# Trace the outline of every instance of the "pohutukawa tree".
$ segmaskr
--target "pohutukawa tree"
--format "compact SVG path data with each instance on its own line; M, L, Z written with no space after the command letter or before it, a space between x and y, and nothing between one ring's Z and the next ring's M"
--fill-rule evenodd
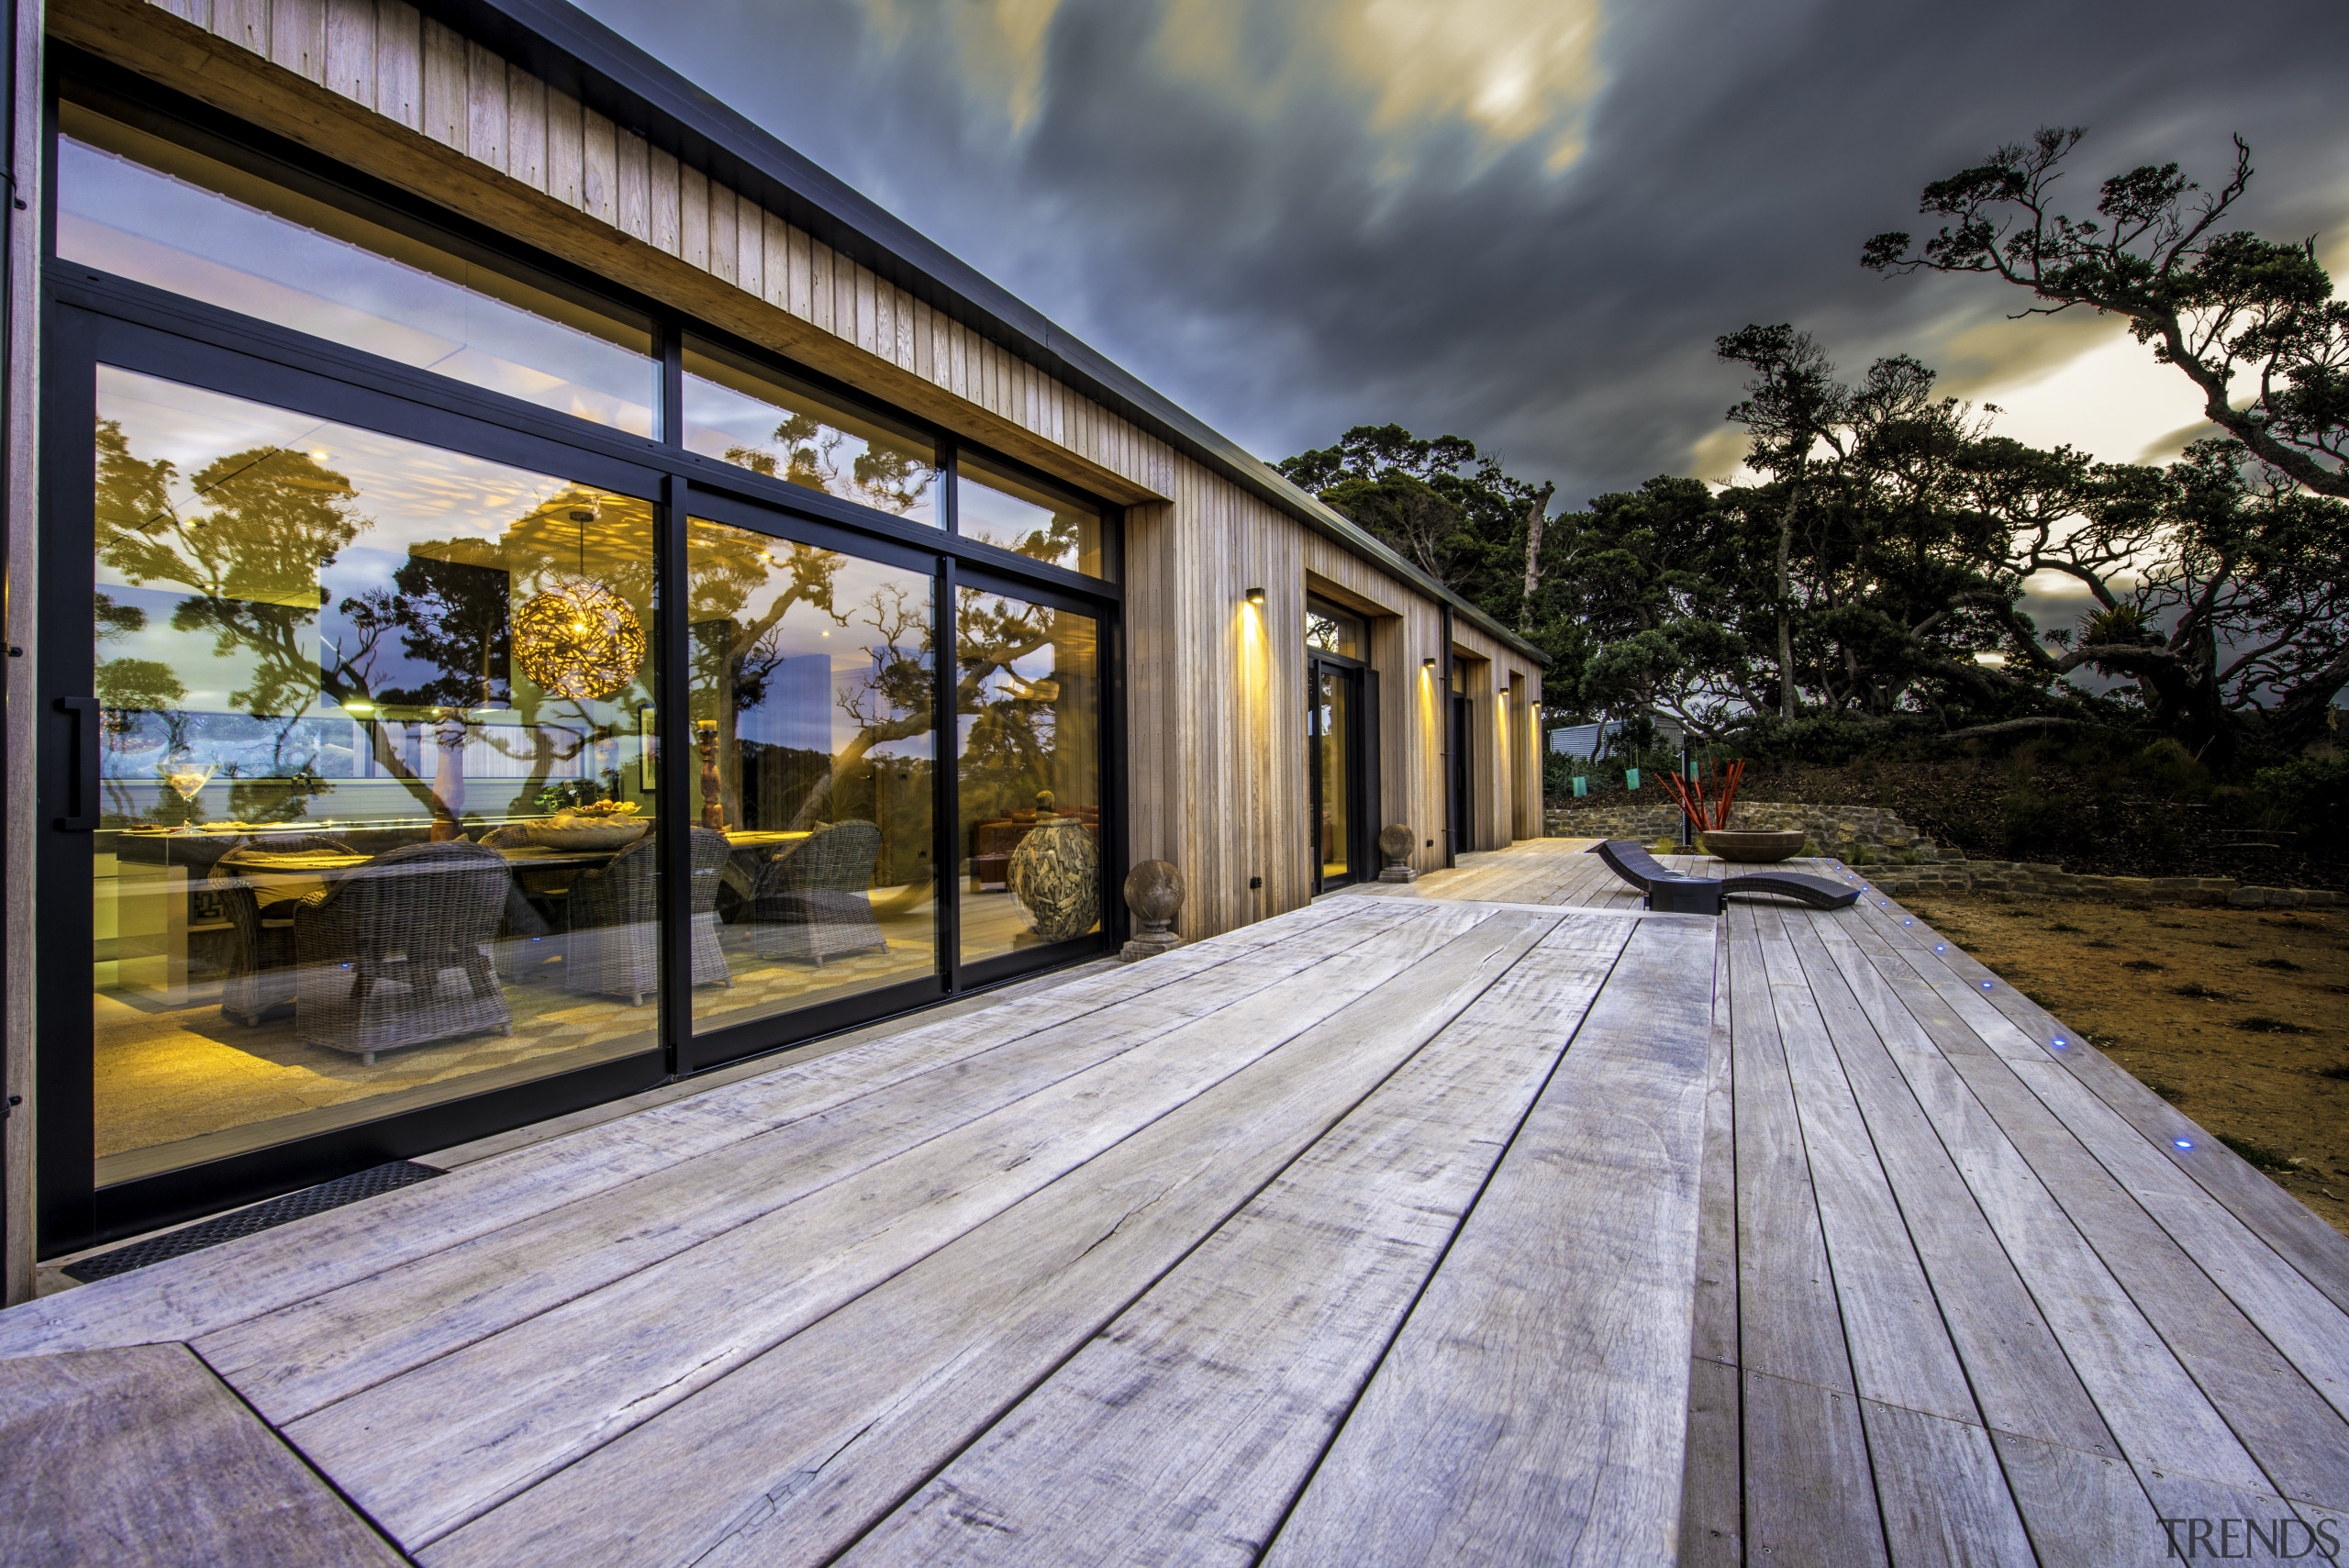
M2157 361L2176 366L2204 394L2206 417L2260 461L2315 494L2349 498L2349 303L2336 298L2311 239L2279 243L2222 226L2254 178L2249 146L2237 137L2231 176L2213 193L2183 177L2176 163L2143 166L2103 181L2093 217L2073 217L2058 208L2055 187L2084 130L2043 128L2030 141L1998 148L1985 162L1925 186L1919 210L1952 220L1918 247L1907 231L1880 233L1865 245L1862 264L1886 273L1924 270L1987 274L2029 291L2035 302L2023 314L2053 314L2077 306L2124 317L2138 341L2152 343Z

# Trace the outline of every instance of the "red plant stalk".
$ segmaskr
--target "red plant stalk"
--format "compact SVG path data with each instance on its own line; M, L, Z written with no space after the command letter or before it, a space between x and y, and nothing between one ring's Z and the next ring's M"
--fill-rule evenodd
M1675 773L1666 775L1666 783L1691 824L1700 832L1724 829L1742 775L1743 763L1742 760L1730 762L1725 773L1718 762L1714 763L1713 789L1709 791L1702 774L1693 781L1685 781Z

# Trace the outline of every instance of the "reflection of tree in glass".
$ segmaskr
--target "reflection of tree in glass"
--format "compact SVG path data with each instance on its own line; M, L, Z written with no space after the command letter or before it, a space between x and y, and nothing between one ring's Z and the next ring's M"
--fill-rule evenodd
M695 519L689 550L688 620L691 630L693 717L716 720L718 726L721 796L729 824L743 823L739 715L761 707L768 695L768 680L785 657L781 646L784 619L794 606L806 604L844 628L850 621L833 609L834 582L844 559L833 552ZM752 609L757 597L779 583L779 589L762 609Z
M860 776L867 758L876 747L930 734L934 706L934 681L930 665L931 644L930 604L896 585L877 587L861 606L860 624L877 634L879 641L863 648L873 667L836 694L835 702L859 727L856 734L834 754L831 767L804 797L789 826L803 830L829 817L836 819L850 814L840 807L851 781Z
M177 466L168 460L143 462L133 455L118 421L103 420L97 430L96 533L98 560L134 584L173 584L191 591L172 614L173 629L211 633L216 656L245 660L249 684L228 695L232 705L257 718L279 720L274 756L318 689L317 664L311 639L320 599L317 573L373 522L354 513L355 492L345 478L303 452L267 446L215 458L188 478L193 502L184 511L170 498Z
M896 515L907 515L921 503L937 476L934 464L918 455L865 443L842 473L839 449L852 438L808 415L795 415L776 427L771 439L783 449L782 453L758 447L733 447L725 451L726 460L761 473L841 496Z
M1014 664L1054 642L1055 612L1046 606L963 589L957 597L957 714L974 717L963 744L960 772L963 808L967 817L987 817L1034 806L1037 793L1052 786L1052 757L1060 683L1051 674L1033 678L1019 673Z
M129 738L128 713L151 710L163 716L173 744L183 744L186 716L173 706L187 695L187 689L166 662L126 657L100 660L95 668L95 688L100 706L109 713L106 732L108 746L118 749ZM145 631L148 622L146 612L135 605L120 604L103 592L95 595L94 616L96 641L100 645Z
M985 540L1037 561L1057 564L1066 562L1079 548L1084 517L1067 510L1055 510L1048 526L1031 530L1023 537L985 535Z

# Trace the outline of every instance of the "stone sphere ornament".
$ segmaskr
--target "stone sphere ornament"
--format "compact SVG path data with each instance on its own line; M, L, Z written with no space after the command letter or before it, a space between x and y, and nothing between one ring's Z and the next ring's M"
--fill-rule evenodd
M1408 883L1416 880L1417 873L1407 863L1417 836L1411 828L1403 824L1391 824L1379 833L1376 842L1386 863L1377 880L1388 883Z
M1070 940L1090 931L1101 918L1100 851L1080 817L1057 816L1040 819L1012 852L1005 873L1009 891L1031 921L1036 940L1048 942Z
M1123 894L1135 924L1134 934L1119 951L1121 962L1134 962L1182 945L1184 940L1171 930L1172 923L1183 904L1186 889L1181 872L1172 862L1148 860L1134 866L1125 881Z
M513 617L512 647L527 678L549 694L576 701L600 700L629 685L644 660L647 643L642 627L629 604L608 587L573 578L527 601Z

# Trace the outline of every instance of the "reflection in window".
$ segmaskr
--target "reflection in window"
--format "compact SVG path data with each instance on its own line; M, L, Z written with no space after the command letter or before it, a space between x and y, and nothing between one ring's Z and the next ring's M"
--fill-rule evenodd
M730 989L696 994L695 1030L726 1027L937 973L931 578L922 574L696 518L690 521L687 551L692 716L700 767L693 808L704 828L722 831L725 849L705 895L696 884L696 938L729 973Z
M60 257L636 435L652 436L658 380L649 328L507 275L257 175L103 117L69 100L59 104L56 248Z
M934 446L924 437L872 415L854 410L718 347L688 341L684 362L684 445L691 450L918 523L938 524L935 491L938 473Z
M103 366L98 370L95 639L104 808L93 844L98 1180L116 1182L652 1048L660 916L652 868L659 822L645 762L655 671L642 636L654 618L652 508L637 499Z
M1319 600L1308 598L1306 613L1306 643L1309 650L1359 659L1364 657L1364 642L1362 621L1357 617Z
M1101 553L1102 523L1099 509L1093 504L965 455L958 459L957 531L963 537L992 544L1043 562L1097 576L1103 574Z
M1097 623L1091 617L1006 595L964 589L958 595L956 624L959 828L965 890L961 907L962 958L966 963L1030 946L1073 940L1098 930L1102 906L1100 827L1100 694Z

